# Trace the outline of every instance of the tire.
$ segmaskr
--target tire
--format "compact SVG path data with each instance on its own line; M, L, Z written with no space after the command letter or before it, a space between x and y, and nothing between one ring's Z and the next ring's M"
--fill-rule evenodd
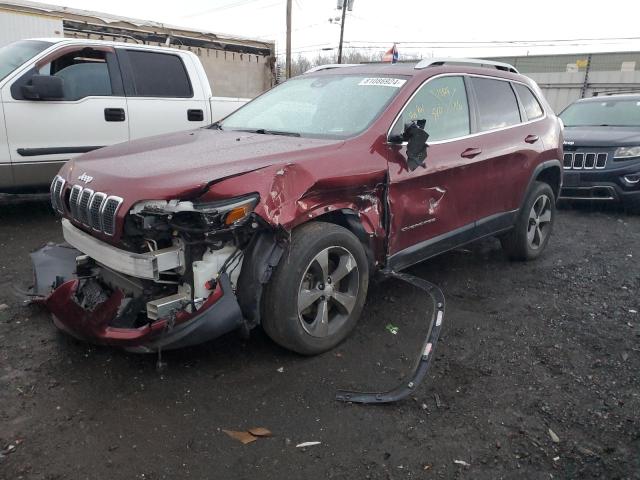
M269 337L278 344L290 350L305 355L315 355L331 349L340 343L349 335L356 325L365 302L369 279L369 269L366 254L360 241L347 229L337 225L321 222L312 222L299 227L293 231L288 251L284 254L265 289L262 306L262 325Z
M536 181L526 198L517 218L514 229L500 238L502 246L510 259L521 261L533 260L540 256L547 244L551 235L555 219L556 207L555 197L552 188L546 183Z

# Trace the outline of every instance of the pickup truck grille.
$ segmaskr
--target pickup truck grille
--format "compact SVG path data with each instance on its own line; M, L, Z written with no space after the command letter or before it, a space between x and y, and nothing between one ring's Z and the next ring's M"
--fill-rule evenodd
M572 152L568 153L564 153L563 166L565 170L578 170L601 169L605 168L607 161L608 153L593 153Z
M123 199L116 196L110 196L101 192L97 192L79 185L73 185L68 194L67 210L72 219L95 231L110 236L114 235L116 226L116 215ZM65 180L57 175L51 185L51 202L54 209L63 215L65 209Z

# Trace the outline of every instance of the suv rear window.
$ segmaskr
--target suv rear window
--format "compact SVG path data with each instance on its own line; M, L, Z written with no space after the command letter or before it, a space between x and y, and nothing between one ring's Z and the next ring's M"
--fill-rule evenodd
M520 114L518 104L513 89L508 81L497 80L485 78L472 77L471 81L474 87L476 94L479 113L479 126L481 131L485 131L509 126L517 124L521 122Z
M541 106L537 99L528 87L522 84L516 83L512 83L522 103L528 120L532 120L543 116L543 111Z
M169 97L188 98L192 97L193 93L189 78L181 58L177 55L131 50L127 50L135 85L135 95L146 97Z

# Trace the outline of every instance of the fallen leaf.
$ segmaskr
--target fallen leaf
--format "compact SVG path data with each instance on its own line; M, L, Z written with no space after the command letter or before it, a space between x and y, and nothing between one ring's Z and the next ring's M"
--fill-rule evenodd
M271 437L273 433L269 430L265 428L261 427L256 427L254 428L248 429L248 432L253 435L257 437Z
M251 434L251 433L244 431L237 431L225 430L221 430L230 437L241 442L241 443L246 444L256 441L258 437Z
M548 428L548 432L551 439L554 443L558 443L560 442L560 438L558 436L553 430L549 429Z
M7 310L9 308L7 304L0 304L0 311Z
M282 373L284 372L284 368L283 367L279 367L277 370L277 372Z
M296 445L296 448L301 448L318 445L322 443L318 441L310 441L308 442L304 442Z

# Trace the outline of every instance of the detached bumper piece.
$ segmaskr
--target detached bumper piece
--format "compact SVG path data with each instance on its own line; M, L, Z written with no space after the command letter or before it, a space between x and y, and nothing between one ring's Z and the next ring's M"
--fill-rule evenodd
M445 299L441 290L435 285L425 280L408 274L392 272L385 273L387 277L401 280L421 289L430 296L433 301L434 306L430 321L427 335L412 371L402 383L391 390L384 392L362 392L343 390L339 390L336 395L336 400L340 401L367 404L382 404L395 402L404 399L414 392L416 388L424 379L430 367L437 341L441 330L445 312Z

